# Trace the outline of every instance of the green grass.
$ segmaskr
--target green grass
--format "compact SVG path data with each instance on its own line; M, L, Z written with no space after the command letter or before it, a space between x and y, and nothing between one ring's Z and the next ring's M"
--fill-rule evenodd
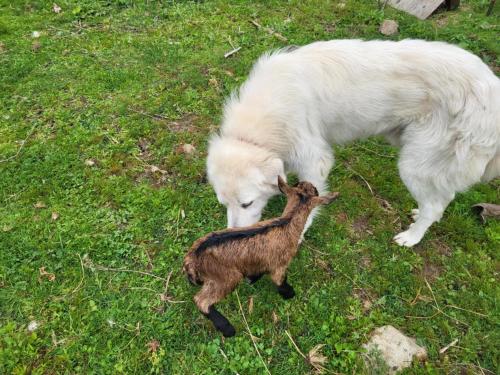
M378 28L383 18L397 19L401 31L392 39L415 38L451 41L477 54L499 72L498 13L484 17L488 0L463 1L459 11L438 13L425 22L387 7L381 12L374 1L295 1L134 1L60 0L61 14L52 12L53 1L0 1L0 373L27 374L73 373L262 374L264 369L246 329L235 292L219 306L239 330L235 339L223 340L197 311L191 300L195 292L180 272L183 256L196 237L225 226L225 216L204 176L207 137L219 122L224 97L243 82L253 62L262 52L288 44L250 24L252 18L284 35L290 44L303 44L320 39L347 38L381 39ZM237 292L261 355L273 374L302 374L313 370L289 341L287 330L303 353L322 343L328 372L364 373L362 345L375 327L392 323L429 349L427 364L415 364L406 373L479 373L499 373L498 283L500 228L499 221L480 222L469 210L477 202L498 202L499 182L478 186L459 196L448 208L443 221L433 227L413 251L394 246L390 238L410 222L409 211L415 204L398 177L396 165L397 151L375 138L337 149L337 163L330 176L330 187L343 193L340 200L326 210L314 224L301 251L291 266L289 280L298 293L293 301L282 301L266 277L253 286L242 284ZM285 201L279 196L266 211L266 217L278 215ZM176 148L188 142L198 149L192 156L181 155ZM172 273L165 293L165 281L147 275L109 269L144 271L165 278ZM222 56L235 45L243 48L227 60ZM460 341L441 356L438 351L456 338ZM36 320L40 327L30 334L26 326ZM147 348L154 339L160 344L154 351ZM42 33L34 46L33 30ZM152 165L165 172L151 172ZM247 310L252 297L254 311Z

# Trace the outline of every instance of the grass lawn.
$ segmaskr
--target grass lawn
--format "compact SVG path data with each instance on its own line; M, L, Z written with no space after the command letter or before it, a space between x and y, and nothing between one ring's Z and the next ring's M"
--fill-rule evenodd
M410 223L409 211L416 205L397 175L397 151L376 138L337 148L337 161L328 182L343 195L316 220L288 274L298 294L294 300L282 301L267 277L252 286L244 283L219 306L239 331L235 338L223 340L191 302L196 289L189 285L180 271L184 254L196 237L225 226L225 214L204 176L207 136L217 128L224 98L244 81L254 60L264 51L292 44L301 45L320 39L348 38L381 39L378 27L385 18L397 20L401 31L391 39L418 38L453 42L477 54L499 73L499 6L491 17L484 17L489 0L463 0L459 11L440 12L424 22L389 7L378 11L377 1L208 1L56 0L62 11L54 13L52 0L0 0L0 374L113 374L117 373L210 374L264 374L264 362L272 374L301 374L314 371L292 342L305 354L320 343L328 373L365 373L362 345L374 328L390 323L428 348L429 358L425 364L414 363L405 373L499 373L499 270L500 224L495 219L482 224L469 208L479 202L499 203L499 180L458 195L439 224L433 225L422 242L411 251L392 244L392 236ZM277 196L266 209L265 217L280 215L285 199ZM197 150L187 155L181 145L192 144ZM441 355L438 351L457 338L458 342ZM223 55L237 46L242 49L226 59ZM257 355L244 316L262 358ZM258 29L249 21L256 20L264 27ZM265 26L280 34L267 33Z

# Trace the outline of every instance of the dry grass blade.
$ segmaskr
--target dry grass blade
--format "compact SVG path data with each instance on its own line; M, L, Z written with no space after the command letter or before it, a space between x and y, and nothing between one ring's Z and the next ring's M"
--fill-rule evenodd
M239 47L235 48L228 52L224 54L224 58L227 58L237 53L242 47Z
M441 349L439 350L439 354L443 354L451 347L456 345L458 341L458 339L453 340L452 342Z
M321 349L325 344L319 344L312 348L306 356L297 345L287 330L285 330L285 333L296 350L306 361L308 363L314 368L315 372L319 373L323 373L327 370L322 366L328 359L321 353Z
M240 311L244 321L248 334L249 334L256 351L264 366L268 374L271 375L271 374L267 366L267 365L263 359L257 346L255 341L255 337L253 336L251 332L242 307L239 296L238 292L236 290L236 295Z
M306 358L309 363L318 373L323 373L326 369L322 366L326 363L327 359L328 358L321 353L321 348L325 345L323 344L318 344L310 350Z
M0 160L0 163L7 162L14 159L20 154L26 143L28 139L33 133L36 127L36 123L35 125L33 125L31 129L28 133L26 137L22 142L21 140L21 145L15 154L5 159Z

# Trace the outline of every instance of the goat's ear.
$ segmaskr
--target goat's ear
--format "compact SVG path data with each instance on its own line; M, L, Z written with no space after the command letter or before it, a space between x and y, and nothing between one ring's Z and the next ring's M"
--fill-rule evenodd
M339 194L338 192L334 192L327 194L327 195L315 197L312 198L315 204L320 205L325 205L329 204L338 198Z
M281 192L286 195L289 192L290 188L285 181L281 176L278 176L278 187Z

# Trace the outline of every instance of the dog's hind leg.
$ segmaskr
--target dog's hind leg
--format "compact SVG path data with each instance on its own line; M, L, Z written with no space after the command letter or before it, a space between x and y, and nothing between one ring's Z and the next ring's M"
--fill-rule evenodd
M423 149L420 144L412 143L403 147L398 164L401 178L411 194L418 204L418 209L411 210L414 221L406 231L400 233L394 237L395 242L402 246L411 247L420 242L429 227L435 222L440 220L447 206L454 197L457 187L455 183L458 179L453 176L453 170L456 166L456 160L452 153L430 147ZM450 179L450 183L446 182Z

